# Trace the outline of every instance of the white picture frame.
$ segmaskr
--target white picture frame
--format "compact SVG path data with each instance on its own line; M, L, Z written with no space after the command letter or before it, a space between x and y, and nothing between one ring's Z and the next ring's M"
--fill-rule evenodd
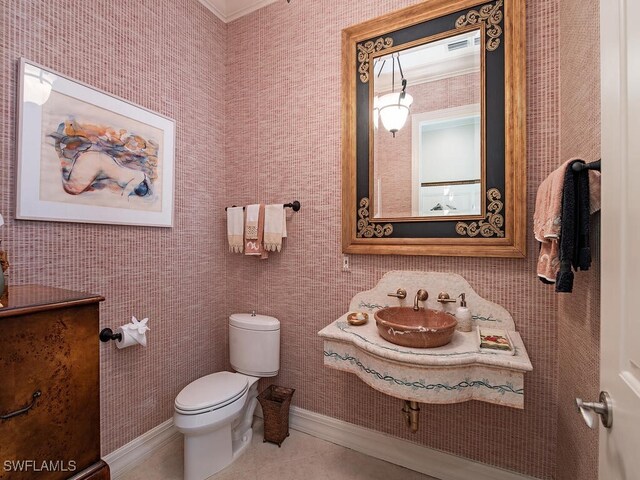
M175 168L175 122L171 119L108 93L101 91L23 58L19 62L17 173L17 219L51 221L169 227L173 227Z

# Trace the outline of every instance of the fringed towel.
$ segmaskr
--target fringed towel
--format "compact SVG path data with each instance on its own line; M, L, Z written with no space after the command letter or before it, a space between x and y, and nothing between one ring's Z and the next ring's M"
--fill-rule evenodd
M534 216L534 234L537 241L541 243L537 271L539 278L546 283L554 283L559 268L559 251L558 242L561 230L561 220L563 189L565 174L570 165L575 159L566 162L547 177L541 184L537 192Z
M264 205L260 204L254 204L246 206L246 222L245 245L245 255L255 256L259 256L264 259L267 258L268 254L263 247L264 217Z
M280 252L282 247L282 240L287 236L286 227L286 213L283 204L274 204L265 206L264 240L264 246L265 250L273 252L277 251Z
M227 230L229 246L229 250L234 253L242 253L244 245L244 211L243 207L231 207L227 209Z

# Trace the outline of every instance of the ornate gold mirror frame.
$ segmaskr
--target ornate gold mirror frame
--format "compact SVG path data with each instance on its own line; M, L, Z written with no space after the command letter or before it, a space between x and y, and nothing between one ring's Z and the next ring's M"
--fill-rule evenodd
M421 3L345 29L342 34L342 242L344 253L457 256L522 257L526 256L526 142L525 11L524 0L428 0ZM480 218L465 221L453 219L449 221L433 220L377 223L370 214L368 166L370 158L369 92L370 60L380 51L418 41L423 30L426 37L452 29L472 28L473 24L480 27L487 56L493 55L485 73L485 93L500 91L498 99L487 119L498 118L487 138L485 149L487 169L493 169L493 179L486 186L484 206L485 212ZM496 125L504 126L496 137ZM504 105L504 110L496 110L495 105ZM491 65L499 66L491 71Z

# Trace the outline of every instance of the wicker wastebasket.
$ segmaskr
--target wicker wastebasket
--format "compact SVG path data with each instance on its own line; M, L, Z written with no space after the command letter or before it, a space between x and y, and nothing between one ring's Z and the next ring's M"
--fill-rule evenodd
M262 407L264 419L264 435L263 442L269 442L276 443L280 447L285 438L289 435L289 409L291 400L295 389L282 387L274 385L271 385L262 392L257 397Z

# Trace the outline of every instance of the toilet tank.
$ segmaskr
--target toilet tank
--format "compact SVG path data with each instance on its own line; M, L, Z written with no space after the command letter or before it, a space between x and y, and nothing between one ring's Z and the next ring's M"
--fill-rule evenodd
M229 319L229 349L231 366L237 372L256 377L266 377L277 376L279 369L280 341L280 323L278 319L269 316L240 313L231 315Z

